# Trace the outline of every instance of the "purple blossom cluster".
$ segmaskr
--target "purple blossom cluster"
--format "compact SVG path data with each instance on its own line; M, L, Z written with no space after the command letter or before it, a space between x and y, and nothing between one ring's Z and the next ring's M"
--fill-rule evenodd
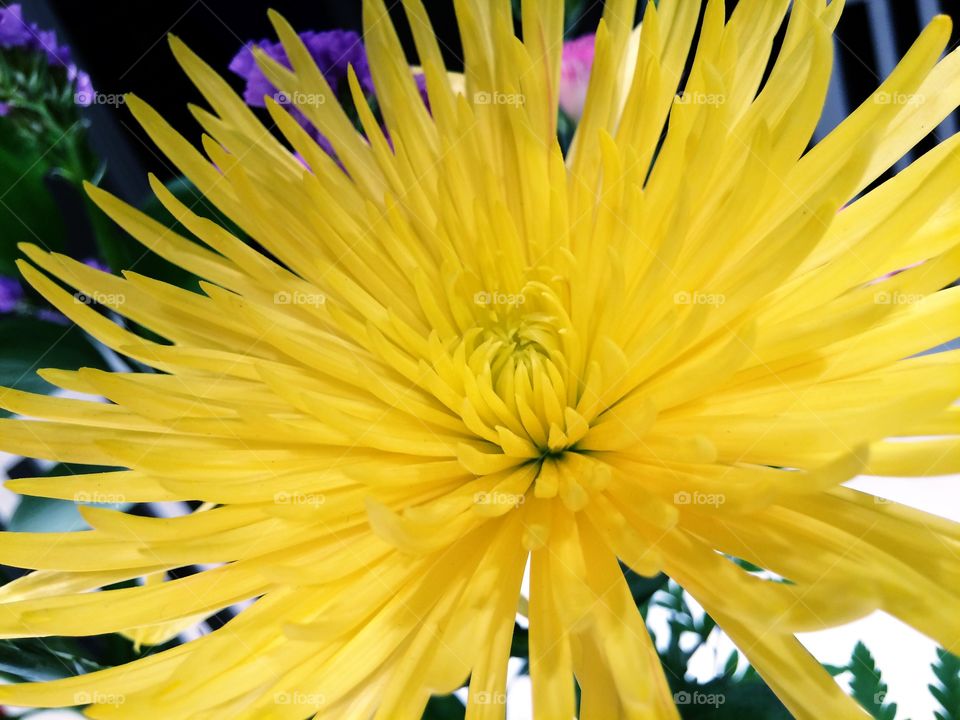
M334 94L340 98L346 93L348 69L352 65L361 89L368 98L374 96L375 89L363 41L357 32L344 30L306 31L299 35ZM231 61L229 69L245 81L243 97L248 104L255 107L265 107L265 97L278 97L278 90L265 76L255 61L253 49L258 47L268 56L289 68L290 64L281 42L264 41L248 42ZM327 153L334 155L332 146L297 108L290 106L289 111ZM421 73L414 76L421 96L429 109L425 79Z
M0 315L9 314L26 309L32 316L44 321L67 325L67 319L58 311L47 308L32 308L28 302L25 306L20 304L24 297L23 286L18 278L0 275ZM94 269L108 273L112 271L101 259L91 257L83 260L84 264Z
M93 89L88 75L77 68L72 59L71 49L65 45L60 45L55 31L42 29L35 23L23 20L21 4L16 3L0 8L0 50L19 49L44 55L48 66L65 68L68 82L72 84L81 104L88 104L93 95ZM10 103L0 102L0 116L8 114L11 108Z
M334 94L338 96L345 87L349 66L353 66L360 86L366 94L373 94L373 83L364 46L358 33L344 30L334 30L321 32L308 31L300 34L301 38ZM244 101L255 107L265 107L265 97L278 97L278 90L266 77L258 65L253 52L254 48L259 48L268 56L289 68L290 64L281 42L247 42L231 62L228 69L245 80ZM326 138L316 130L303 113L295 107L289 107L289 111L327 153L334 155L332 146Z
M10 277L0 276L0 314L4 314L12 312L20 300L23 293L22 288L18 280Z
M376 94L363 41L358 33L345 30L301 32L300 37L334 94L340 97L345 86L349 66L353 66L361 89L369 98ZM593 62L594 38L593 34L565 43L563 54L560 93L560 107L573 119L577 121L582 113ZM254 107L265 107L265 97L283 98L277 89L266 77L257 64L253 50L258 47L269 57L289 68L290 64L282 44L265 40L258 42L247 42L231 62L228 68L245 81L243 95L245 102ZM328 154L335 155L332 146L312 125L303 113L294 106L288 110ZM414 77L425 104L430 107L424 74L418 72Z
M364 46L358 33L344 30L333 30L321 32L308 31L300 34L301 38L333 92L339 95L341 87L345 85L348 68L352 64L362 89L367 93L373 93L373 83ZM250 106L265 107L264 96L274 96L278 91L265 76L254 59L253 48L259 48L268 56L289 68L290 64L281 42L272 43L266 40L258 42L248 42L231 61L229 69L246 81L244 99Z

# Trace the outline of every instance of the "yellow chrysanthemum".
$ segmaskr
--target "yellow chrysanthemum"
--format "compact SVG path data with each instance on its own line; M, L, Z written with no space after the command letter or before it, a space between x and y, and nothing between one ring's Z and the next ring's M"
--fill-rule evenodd
M270 253L261 254L152 183L160 200L197 239L180 237L99 189L88 189L96 202L144 245L206 280L198 294L130 273L118 278L29 245L21 271L34 287L96 339L160 373L43 372L57 387L107 397L112 405L3 390L2 406L35 420L0 420L0 450L127 471L13 481L19 492L51 497L112 493L131 501L203 500L204 512L157 520L86 507L91 531L56 534L7 533L0 537L0 562L37 571L1 590L0 635L7 638L116 632L153 644L217 609L256 597L236 619L212 634L124 666L63 681L0 687L3 703L72 706L82 691L95 718L417 718L429 696L470 684L469 719L502 717L507 661L518 603L529 613L534 716L548 720L574 716L574 676L582 691L581 718L677 718L666 681L617 559L644 575L665 571L695 597L739 646L795 716L820 720L866 716L795 639L795 632L835 626L881 608L954 650L960 650L960 529L955 524L842 487L858 472L911 477L960 471L957 352L915 356L956 335L960 288L939 291L960 275L960 139L954 136L869 194L857 196L960 103L960 53L938 60L950 37L950 21L936 17L877 93L812 149L807 148L825 97L841 0L797 0L770 75L764 73L788 0L743 0L727 22L722 1L708 1L689 79L676 95L701 9L695 0L648 2L637 47L630 49L635 0L607 1L585 113L566 159L555 138L563 1L525 0L522 41L514 37L509 0L457 0L466 67L463 92L453 91L420 0L404 1L431 96L425 109L381 0L365 0L364 35L390 142L351 81L367 141L335 102L308 101L333 95L290 26L273 17L294 69L260 58L266 73L334 144L344 169L324 154L284 109L270 102L270 116L310 170L265 127L213 71L175 39L172 50L214 110L193 110L204 129L203 155L136 97L128 105L154 141L209 199ZM78 302L52 276L166 340L149 340ZM733 559L746 559L792 582L772 582L743 570ZM210 569L168 581L164 573L188 564ZM530 603L518 601L529 558ZM140 586L87 592L143 576Z

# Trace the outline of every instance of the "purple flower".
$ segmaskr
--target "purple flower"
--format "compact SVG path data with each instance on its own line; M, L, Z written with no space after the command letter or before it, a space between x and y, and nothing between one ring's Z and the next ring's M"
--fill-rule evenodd
M360 36L354 31L334 30L322 32L309 31L299 34L301 38L333 92L339 95L341 87L346 81L348 65L353 66L362 90L373 93L373 84L364 47ZM252 106L265 107L264 96L274 96L278 91L263 74L256 62L252 51L254 47L259 47L269 56L285 66L291 67L281 43L271 43L267 40L259 42L248 42L232 60L228 68L246 81L244 100Z
M102 261L97 258L91 257L83 260L83 263L89 267L102 272L109 273L111 272L110 268Z
M4 102L0 102L0 118L8 115L11 109L10 103Z
M30 28L32 32L33 42L27 45L32 49L37 51L41 51L46 55L48 65L53 66L59 65L70 68L71 63L71 51L69 47L65 45L59 45L55 31L43 30L39 29L35 24L31 23Z
M69 47L59 45L55 31L41 29L34 23L28 23L23 20L21 6L17 4L12 4L5 8L0 8L0 48L22 48L26 50L45 53L49 65L62 65L66 67L70 65L71 55Z
M67 81L74 89L75 98L78 105L90 105L94 94L89 76L84 72L80 71L72 61L72 53L68 46L59 44L55 31L41 29L34 23L28 23L23 19L21 5L12 4L4 8L0 7L0 49L20 49L28 52L42 54L50 67L61 67L66 69ZM0 109L0 116L7 115L12 107L5 102Z
M348 67L352 65L361 88L368 94L373 94L373 82L361 37L354 31L334 30L322 32L306 31L300 36L334 94L339 95L342 87L346 87ZM276 87L271 84L257 64L253 52L254 46L262 49L267 55L285 66L291 67L281 42L273 43L265 40L260 42L248 42L231 61L229 69L246 81L243 97L248 104L255 107L265 107L264 96L272 96L282 104L290 102L284 97L280 97ZM301 111L291 105L288 109L301 126L305 128L326 153L334 155L333 147L327 138L317 131Z
M27 46L33 39L30 27L23 21L21 8L20 4L13 4L5 8L0 8L0 47L6 48L21 47Z
M76 104L81 106L86 107L92 104L95 92L89 76L86 72L80 71L76 66L71 64L68 68L68 80L74 84L74 97Z
M0 276L0 314L9 313L13 311L23 294L22 288L18 280L10 277Z
M428 110L430 109L430 105L427 86L426 77L424 73L416 73L414 77L417 87L422 99Z
M49 309L40 309L35 312L35 317L43 321L65 326L70 325L70 320L58 311Z

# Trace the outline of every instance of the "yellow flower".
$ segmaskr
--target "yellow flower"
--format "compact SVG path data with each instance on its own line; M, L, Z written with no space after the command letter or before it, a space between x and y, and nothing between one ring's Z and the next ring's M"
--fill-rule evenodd
M42 372L55 386L109 398L112 405L2 391L2 406L34 420L0 420L0 450L62 461L129 468L123 471L11 482L18 492L59 498L119 496L128 501L203 500L211 509L169 520L84 507L91 532L0 536L0 562L38 571L3 588L0 634L7 638L124 632L142 642L158 642L204 614L257 598L222 630L121 667L61 681L0 687L0 702L48 707L90 701L96 718L418 718L426 699L470 683L469 719L502 717L508 654L518 606L529 610L534 716L548 720L572 718L577 677L583 718L676 718L675 705L617 559L644 575L665 571L705 606L798 719L866 717L794 637L882 609L953 650L960 651L960 527L842 486L859 472L903 477L960 471L957 352L916 356L956 335L960 288L938 291L960 275L960 140L954 136L869 194L862 191L960 104L960 54L937 61L950 38L951 22L936 17L882 87L824 140L807 150L827 89L839 1L797 0L769 78L764 73L788 0L743 0L726 23L723 1L709 1L688 81L677 95L700 9L694 0L647 2L634 72L625 74L635 2L607 1L584 117L566 159L555 138L563 2L524 1L523 42L515 38L507 0L457 1L466 65L464 90L452 90L420 0L404 2L429 86L431 112L422 103L382 0L364 2L365 37L390 143L351 82L368 141L357 134L289 25L272 15L294 70L261 59L267 73L333 143L345 172L274 102L271 119L313 171L307 171L212 70L175 39L172 50L214 110L193 109L205 132L202 154L138 98L128 104L162 152L267 252L259 253L152 182L159 199L196 238L181 237L95 187L92 198L141 243L205 280L195 293L129 272L118 278L29 245L21 270L35 288L98 340L160 373ZM130 323L118 323L72 297L73 290L103 299ZM742 558L792 582L773 582L740 568ZM165 573L188 564L208 569L170 581ZM530 560L530 603L520 602L521 579ZM87 592L144 576L140 586ZM923 263L876 283L887 272Z

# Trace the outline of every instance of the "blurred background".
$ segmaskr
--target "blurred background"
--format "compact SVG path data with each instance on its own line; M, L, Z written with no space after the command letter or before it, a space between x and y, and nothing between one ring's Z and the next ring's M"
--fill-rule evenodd
M361 30L361 3L357 0L273 0L269 3L246 0L168 0L164 2L121 3L114 0L26 0L23 4L25 15L58 31L64 41L71 46L80 65L90 74L99 93L114 94L135 91L149 101L178 129L195 126L184 105L198 97L168 51L164 36L172 32L197 49L213 67L226 67L243 42L272 37L265 8L275 7L298 29L323 30L339 28ZM886 77L925 25L938 12L960 18L960 0L849 0L837 31L835 81L818 135L826 132L873 91L881 79ZM122 191L145 193L144 169L158 172L156 156L122 108L106 107L101 114L111 118L93 133L119 175L123 169ZM449 67L459 69L461 52L451 1L425 0ZM593 30L602 12L603 1L579 3L578 13L581 18L571 30L570 37ZM412 58L413 50L400 3L386 3ZM942 137L950 136L957 128L955 118L940 129ZM933 143L932 137L918 148L927 150ZM736 0L726 0L731 10ZM230 78L240 87L239 78Z
M169 0L165 2L123 3L112 0L26 0L20 3L25 18L57 33L61 43L71 48L74 62L91 76L98 98L112 99L132 90L148 101L180 131L198 138L199 130L186 107L200 98L170 54L165 37L169 32L183 38L240 90L244 80L225 70L243 43L271 38L271 31L265 8L274 6L299 29L319 31L342 28L361 31L361 3L357 0L278 0L268 3L245 0ZM875 89L909 47L921 29L937 12L960 16L960 0L849 0L835 37L836 62L833 82L817 137L822 137ZM150 170L166 181L176 176L120 103L103 101L86 108L82 115L90 122L89 143L108 168L101 184L127 200L138 204L148 198L146 172ZM460 44L451 3L446 0L425 0L450 69L462 67ZM603 1L574 3L578 20L569 27L570 38L592 31L602 13ZM953 116L917 147L918 154L932 147L937 138L949 137L959 128ZM392 3L391 14L412 59L414 53L400 3ZM76 232L72 240L81 252L94 250L81 244L91 240ZM736 0L726 0L731 10ZM954 27L954 44L959 35ZM896 169L906 165L908 156Z
M189 205L215 218L217 214L157 151L123 106L122 94L134 90L189 139L199 141L200 129L187 110L187 102L202 102L169 51L165 35L177 34L242 93L247 79L227 69L246 42L274 41L265 9L276 8L300 31L361 30L361 3L357 0L171 0L135 3L112 0L22 0L17 5L0 1L0 13L18 12L32 33L55 32L55 57L44 60L45 48L20 49L16 23L0 21L0 204L0 384L41 392L51 389L34 375L35 368L90 366L125 370L122 360L92 344L14 279L17 242L34 242L118 271L135 263L139 272L187 285L192 281L138 247L132 257L129 242L85 201L77 183L91 179L131 203L161 217L145 180L149 171L171 186ZM934 644L889 617L878 615L844 628L803 638L808 647L879 718L960 718L960 666L938 657ZM782 718L788 715L691 599L661 578L651 582L633 577L637 603L644 608L664 659L681 675L680 692L722 691L729 700L722 706L681 706L683 718ZM875 89L927 23L938 12L960 18L960 0L849 0L835 37L835 67L826 107L815 140L823 136ZM0 676L13 681L62 676L134 659L142 652L120 636L76 641L0 644ZM13 530L63 530L84 526L72 502L24 498L0 488L0 527ZM895 482L868 478L857 480L857 487L960 521L960 499L955 478L912 481L908 491ZM450 70L463 67L451 1L425 0ZM511 720L529 717L529 689L522 642L517 642L508 708ZM567 35L572 39L593 31L602 12L602 2L567 2L573 12ZM0 478L64 473L64 468L0 454ZM959 129L956 115L932 132L894 171ZM161 505L112 503L136 514L160 516L192 510ZM172 643L219 628L237 612L236 608L222 611ZM454 698L431 706L432 718L462 718L462 705ZM387 2L411 60L415 60L400 2ZM946 714L930 685L955 692L956 715ZM77 717L71 713L36 713L35 717ZM2 567L4 581L21 572ZM524 638L521 619L517 637Z

